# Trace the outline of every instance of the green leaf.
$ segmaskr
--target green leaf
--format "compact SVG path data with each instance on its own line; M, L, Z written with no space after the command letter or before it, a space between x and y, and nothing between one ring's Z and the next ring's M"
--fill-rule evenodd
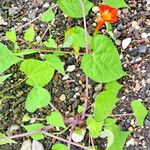
M123 86L116 81L112 81L114 82L110 82L105 85L105 89L111 92L111 93L116 95L116 97L119 91L122 87Z
M104 126L106 127L110 127L116 123L117 119L107 118L106 118L104 122Z
M15 141L11 139L6 137L5 134L0 133L0 138L0 145L6 144L10 143L9 144L13 143L17 143ZM1 139L1 138L3 138L5 139Z
M69 148L63 144L57 143L59 144L54 144L52 148L52 150L69 150Z
M37 87L33 87L32 89L28 94L25 104L25 108L30 112L34 112L36 109L44 107L48 105L51 99L51 97L49 93L46 89L42 88L43 87L35 86Z
M50 54L45 56L47 63L51 65L53 68L57 70L64 75L65 75L65 72L64 67L60 59L60 58L53 54Z
M35 130L39 130L43 128L45 126L43 124L39 123L35 123L33 124L22 126L29 132L31 132ZM31 137L36 140L39 140L44 139L44 135L41 133L35 133L37 134L32 134Z
M106 31L110 36L113 40L117 40L116 39L112 30L112 26L110 22L105 22L106 27Z
M42 14L40 20L43 22L47 22L52 21L55 17L55 15L51 9L50 7L47 11Z
M74 18L81 18L83 17L82 10L81 0L58 0L57 3L61 10L67 15ZM89 10L92 8L93 4L94 3L89 2L89 0L85 0L84 4L86 5L84 5L85 11L85 15L88 15Z
M6 70L14 64L18 63L19 61L24 60L20 58L15 56L16 55L12 53L7 47L8 46L6 46L1 43L0 44L0 73L4 72Z
M8 75L0 76L0 84L3 84L4 81L12 75L13 74L6 74Z
M91 54L84 55L82 58L81 65L82 69L87 76L93 80L98 82L103 83L114 81L126 75L126 74L122 69L120 58L117 50L114 44L113 43L107 36L103 35L97 35L93 38L92 43L93 53Z
M53 40L50 36L49 39L47 41L43 42L44 45L49 48L57 48L57 45L55 41L54 42L54 38Z
M110 145L108 145L106 150L122 150L126 140L130 133L131 132L121 131L120 128L116 125L112 125L111 127L107 128L107 129L111 131L114 136L113 136L113 140L111 136L110 138L109 136L108 140L109 144ZM113 142L112 144L112 139L113 141Z
M65 125L63 119L60 113L56 112L52 112L51 115L46 117L47 123L48 124L52 125L53 126L57 126L65 128L67 127Z
M6 32L6 36L11 42L16 43L16 32L13 28L12 30Z
M140 102L138 100L134 100L133 102L132 100L131 106L134 114L136 118L136 122L138 126L142 126L145 118L147 116L148 112L144 105Z
M114 140L114 135L111 130L109 130L105 128L104 130L105 134L106 132L107 138L108 143L106 148L107 149L113 144Z
M78 110L77 111L78 113L82 113L84 110L84 106L80 105L78 105Z
M79 47L83 48L86 47L85 34L84 29L78 26L74 26L76 27L69 28L65 33L65 42L63 46L66 47L74 46L75 47ZM91 39L92 38L88 35L87 34L88 38L88 42L90 43Z
M26 81L29 85L34 86L44 86L48 83L49 83L53 76L54 72L54 68L49 65L48 63L41 61L33 59L28 59L26 60L21 63L20 70L22 71L27 75L28 79Z
M17 56L22 56L31 54L35 53L39 52L38 51L30 49L24 49L26 50L21 50L14 54Z
M106 90L102 92L98 95L96 97L94 105L94 117L96 121L100 121L101 122L105 120L111 113L112 111L115 107L115 105L117 101L117 94L121 87L117 82L114 82L106 84L105 89L106 87Z
M30 26L27 30L24 35L24 39L27 41L32 42L34 40L35 34L34 27L32 26L34 25Z
M103 0L103 4L109 5L110 6L116 8L129 7L124 0Z
M97 138L100 134L101 128L102 130L103 122L96 122L96 120L94 118L90 117L86 120L87 127L89 131L90 136L94 138Z

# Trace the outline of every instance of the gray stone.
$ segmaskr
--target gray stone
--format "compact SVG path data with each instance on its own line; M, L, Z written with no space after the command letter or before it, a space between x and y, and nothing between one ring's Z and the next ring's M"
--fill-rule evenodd
M137 47L138 52L141 53L146 53L147 49L147 46L145 45L141 45Z
M32 145L32 150L44 150L44 148L42 144L38 141L37 140L33 140Z

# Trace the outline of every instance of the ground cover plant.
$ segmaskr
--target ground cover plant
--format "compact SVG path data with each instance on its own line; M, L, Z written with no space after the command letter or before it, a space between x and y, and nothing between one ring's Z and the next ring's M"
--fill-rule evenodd
M94 144L93 139L100 137L105 138L107 141L106 150L122 150L126 140L130 135L132 131L123 131L116 123L117 119L113 116L112 112L115 107L118 100L117 95L122 86L117 80L128 75L123 69L118 50L114 43L115 39L112 29L113 23L117 22L119 18L117 17L118 9L124 7L129 7L124 0L116 0L115 2L111 0L105 0L97 7L93 7L95 5L88 0L83 1L81 0L58 0L57 4L64 14L73 18L83 18L84 24L84 28L78 26L74 26L66 30L64 42L61 47L57 45L56 42L50 34L48 39L44 41L42 39L36 40L35 38L37 34L35 31L36 26L34 24L30 25L24 33L23 40L27 46L21 50L17 38L17 32L14 28L6 32L6 39L13 45L9 49L6 43L0 43L0 74L1 72L0 80L0 84L3 84L7 78L9 78L13 74L5 74L5 71L13 65L18 65L20 70L25 76L21 83L24 82L31 88L27 95L24 108L31 114L40 109L50 105L54 110L48 115L42 118L34 118L35 119L34 123L31 123L33 118L28 115L25 114L22 119L22 128L28 132L14 135L8 135L4 132L0 132L0 144L16 143L15 139L23 137L30 136L32 139L39 140L43 139L47 136L57 140L50 149L55 150L59 149L66 150L71 149L71 145L77 146L81 149L98 149L98 145ZM74 54L75 58L81 57L81 68L86 75L85 92L82 104L78 106L77 115L73 118L68 118L62 115L59 111L53 104L52 97L53 93L50 93L45 87L53 78L56 71L65 76L65 70L61 58L67 54ZM137 126L142 126L145 118L147 116L148 112L147 108L138 100L132 100L131 107L136 120ZM87 31L86 17L89 13L92 7L100 14L96 17L97 26L94 33L89 35ZM89 79L93 80L99 83L104 83L104 89L95 97L94 102L90 102L89 95ZM51 7L48 10L38 17L39 20L50 25L56 17ZM4 93L18 85L15 85L0 92L1 99L4 99L8 97ZM84 138L87 133L90 141L89 145L81 144L80 143ZM101 29L105 25L107 34L101 34ZM70 137L67 139L60 137L65 133ZM67 51L68 48L72 48L72 51Z

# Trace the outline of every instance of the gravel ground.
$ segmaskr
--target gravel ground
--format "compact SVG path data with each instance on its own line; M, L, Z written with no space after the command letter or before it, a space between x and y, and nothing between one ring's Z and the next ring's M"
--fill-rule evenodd
M115 114L132 113L130 105L132 100L137 99L144 103L147 108L150 109L150 6L147 5L149 0L128 0L127 2L131 9L121 9L119 14L120 20L113 26L115 35L118 40L116 41L120 54L124 69L128 74L130 75L118 81L124 85L119 94L119 101L116 108L112 113ZM65 70L72 66L73 70L67 72L66 76L56 73L52 82L45 87L54 94L52 96L53 103L60 111L64 116L69 117L75 116L78 104L81 104L84 95L85 85L85 76L80 68L80 56L77 60L72 55L67 55L61 58L65 65ZM36 18L40 13L45 11L49 5L52 6L55 4L53 0L23 0L18 0L10 1L3 0L0 4L0 22L4 24L0 26L0 39L2 39L4 32L13 27L17 28L30 21ZM30 88L26 84L22 83L20 85L5 93L10 96L14 96L17 98L0 100L0 131L6 132L12 134L25 132L20 126L22 122L21 119L27 113L24 109L24 103L26 95ZM146 119L143 127L140 128L135 125L135 118L132 116L126 116L118 119L117 123L125 130L133 131L133 132L126 142L124 149L127 150L150 150L150 113ZM83 26L83 22L82 19L77 19L65 18L61 11L55 7L54 10L56 13L56 19L43 40L47 38L47 35L51 34L56 40L58 44L62 44L64 37L64 31L68 28L75 25ZM6 72L14 75L2 86L0 86L0 90L3 90L23 80L24 76L18 69L18 66L14 66ZM102 90L103 85L99 84L90 80L89 85L89 94L91 103L98 92ZM0 146L0 150L19 150L23 141L27 140L28 138L19 139L17 144ZM52 109L49 105L48 107L38 110L33 114L28 114L33 117L41 117L50 113ZM95 27L93 26L94 20L96 15L92 12L87 18L88 33L92 33ZM34 23L36 27L37 35L42 36L47 28L46 24L35 21ZM94 141L98 146L100 150L105 149L105 139L98 139ZM52 144L48 137L45 141L40 141L44 146L45 150L48 150ZM126 49L123 49L122 46L125 40L129 42ZM21 34L24 30L19 30L20 35L19 38L21 38ZM98 0L93 1L97 6ZM21 41L19 45L25 46ZM72 150L76 150L77 148L73 146ZM105 28L101 30L105 33ZM88 142L85 138L84 142Z

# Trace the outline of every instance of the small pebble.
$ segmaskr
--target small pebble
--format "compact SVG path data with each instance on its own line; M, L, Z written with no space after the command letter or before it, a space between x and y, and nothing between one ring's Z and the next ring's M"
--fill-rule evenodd
M130 140L126 142L126 147L129 147L130 145L134 145L135 141L134 138L131 138Z
M44 150L44 148L42 144L38 141L37 140L33 140L32 145L32 150Z
M148 34L146 34L145 32L141 34L141 36L143 39L148 38Z
M64 95L63 93L60 97L61 102L62 101L65 101L66 99L65 93Z
M127 38L123 40L122 43L122 48L125 49L128 47L131 42L131 38Z
M146 53L147 49L147 46L145 45L141 45L137 47L138 52L141 53Z
M20 150L31 150L32 146L31 145L31 141L29 140L25 140L27 141L24 141L22 145Z
M63 76L62 80L66 80L70 78L69 74L67 74Z
M99 11L99 7L98 6L94 6L92 9L93 12L96 13Z
M94 89L97 93L98 92L102 90L102 84L98 84Z
M76 143L77 143L81 142L84 138L86 132L85 128L84 130L83 128L81 132L83 133L81 135L74 131L72 134L72 140Z
M73 72L75 69L75 65L72 65L68 66L68 67L66 71L69 72Z
M48 8L50 6L49 3L46 2L43 6L44 8Z

